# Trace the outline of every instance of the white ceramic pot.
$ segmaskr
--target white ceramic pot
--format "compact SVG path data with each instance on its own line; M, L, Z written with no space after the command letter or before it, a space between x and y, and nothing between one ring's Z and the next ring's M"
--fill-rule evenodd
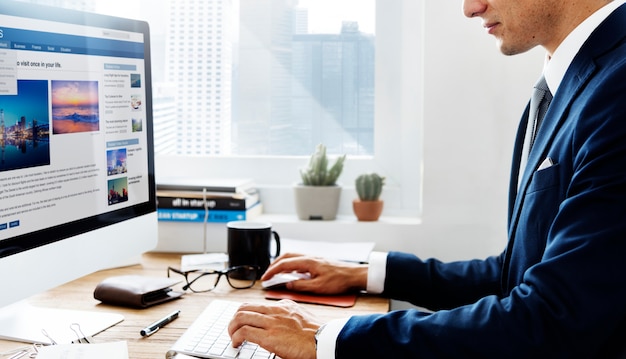
M342 187L337 185L331 186L307 186L297 183L294 187L294 194L296 210L299 219L304 220L334 220L337 214Z

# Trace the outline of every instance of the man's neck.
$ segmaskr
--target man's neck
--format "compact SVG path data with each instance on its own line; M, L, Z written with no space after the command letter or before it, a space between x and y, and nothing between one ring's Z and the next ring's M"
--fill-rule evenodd
M561 2L561 6L560 13L559 22L555 24L555 35L549 43L544 44L544 48L547 50L548 56L552 56L554 52L567 36L578 26L591 15L600 9L613 1L614 0L574 0L570 2Z

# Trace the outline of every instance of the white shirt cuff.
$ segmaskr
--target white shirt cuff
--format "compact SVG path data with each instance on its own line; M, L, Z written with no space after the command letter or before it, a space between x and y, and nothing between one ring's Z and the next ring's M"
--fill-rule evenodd
M339 319L333 320L327 323L321 332L318 337L316 353L317 353L317 358L335 358L335 354L336 344L337 338L340 332L349 319L348 317L343 319Z
M379 294L383 292L386 275L387 253L385 252L372 252L369 257L369 263L367 281L367 285L366 289L368 293L375 294Z
M343 319L338 319L328 322L319 335L317 343L317 358L334 358L335 354L336 344L339 334L349 319L348 317ZM371 252L369 259L367 285L366 289L368 293L379 294L383 292L386 274L387 252Z

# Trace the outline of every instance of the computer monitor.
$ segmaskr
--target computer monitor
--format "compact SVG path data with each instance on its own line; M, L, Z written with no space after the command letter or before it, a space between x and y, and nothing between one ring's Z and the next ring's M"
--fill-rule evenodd
M157 225L152 134L152 118L149 27L146 22L3 0L0 4L0 336L28 340L12 332L30 321L13 303L50 288L103 268L118 266L155 247L157 239ZM50 328L41 328L44 324L27 323L38 335L44 330L52 335ZM37 312L38 317L54 317L54 311ZM88 323L81 327L86 332Z

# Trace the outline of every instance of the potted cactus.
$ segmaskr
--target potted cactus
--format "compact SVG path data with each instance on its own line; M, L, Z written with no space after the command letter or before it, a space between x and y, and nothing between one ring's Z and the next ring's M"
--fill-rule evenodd
M311 156L307 168L299 170L302 181L294 186L294 194L296 206L296 212L301 220L334 220L337 213L341 191L341 187L336 182L342 171L346 155L343 155L337 158L333 165L329 168L329 161L326 154L326 148L323 144L316 145L316 150Z
M383 202L380 198L385 179L386 178L382 177L375 173L360 175L355 181L356 190L359 198L353 201L353 209L355 214L359 221L376 221L382 212L383 206Z

